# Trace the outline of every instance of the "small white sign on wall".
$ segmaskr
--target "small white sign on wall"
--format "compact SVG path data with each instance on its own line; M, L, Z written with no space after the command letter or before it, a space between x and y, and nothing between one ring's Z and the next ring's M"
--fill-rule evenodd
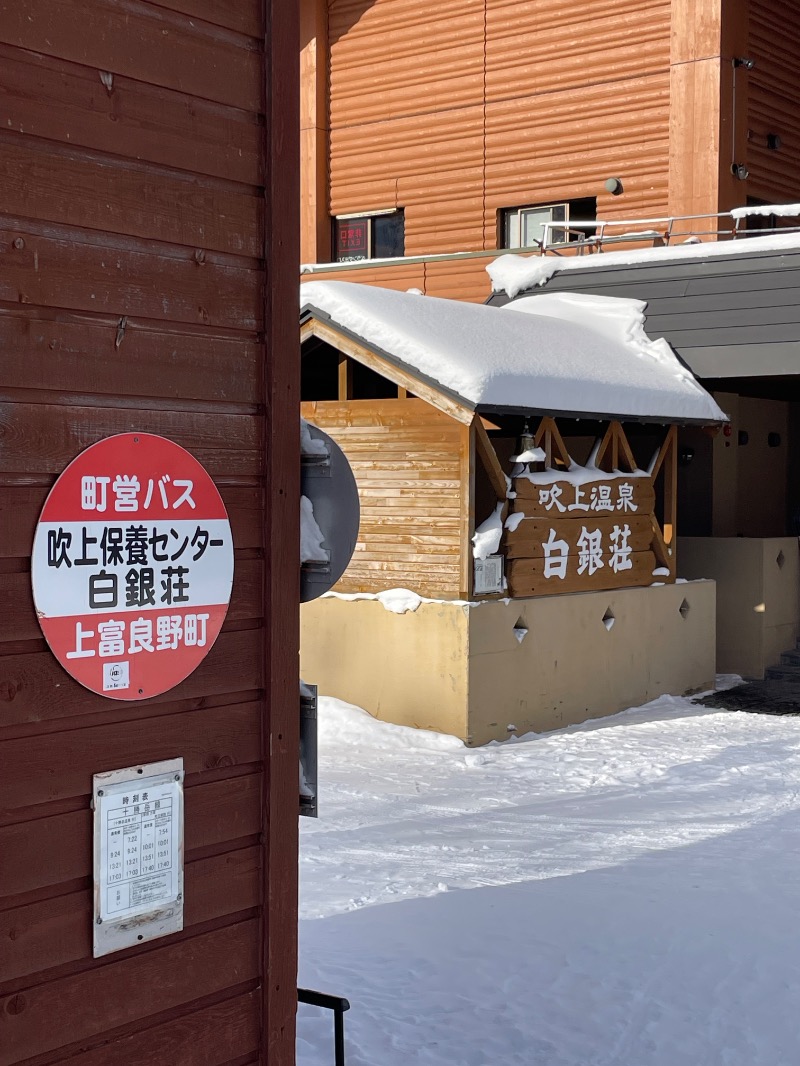
M183 923L183 759L175 759L93 775L94 838L94 957L99 956L182 930Z
M503 555L490 555L483 559L476 559L474 563L474 594L477 595L503 592Z

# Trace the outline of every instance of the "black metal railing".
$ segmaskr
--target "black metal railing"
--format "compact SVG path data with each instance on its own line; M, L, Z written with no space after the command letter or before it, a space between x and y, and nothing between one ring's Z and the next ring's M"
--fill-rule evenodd
M334 1066L345 1066L344 1025L344 1012L350 1009L350 1002L345 998L331 995L307 989L297 988L298 1002L331 1010L334 1014Z

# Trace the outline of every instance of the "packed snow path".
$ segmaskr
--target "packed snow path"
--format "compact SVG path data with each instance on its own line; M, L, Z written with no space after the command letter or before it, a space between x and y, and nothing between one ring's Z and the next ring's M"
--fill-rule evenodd
M301 837L300 985L349 997L353 1009L345 1016L348 1066L792 1066L800 1060L800 719L701 709L682 699L664 697L643 708L551 734L470 750L448 737L381 724L349 705L323 699L320 708L320 821L303 823ZM332 1020L328 1013L301 1006L298 1027L298 1066L329 1066L332 1062Z

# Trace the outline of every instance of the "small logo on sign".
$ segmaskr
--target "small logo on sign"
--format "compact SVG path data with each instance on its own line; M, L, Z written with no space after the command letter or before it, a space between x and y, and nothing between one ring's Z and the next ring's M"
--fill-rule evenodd
M128 689L130 684L129 675L129 661L119 662L103 663L103 687L104 691L124 689Z

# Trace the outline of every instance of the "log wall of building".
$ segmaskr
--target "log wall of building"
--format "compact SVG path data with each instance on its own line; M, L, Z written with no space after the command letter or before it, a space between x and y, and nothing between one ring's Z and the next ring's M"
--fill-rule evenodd
M402 586L435 598L459 597L462 593L463 532L468 522L464 507L469 495L463 480L469 476L469 429L419 399L310 402L302 404L302 416L327 432L341 446L352 467L359 490L361 521L356 551L335 592L374 592Z
M510 0L449 0L433 9L417 0L303 0L317 36L304 99L315 150L305 153L304 204L310 221L305 226L306 261L327 262L330 252L329 216L390 208L404 208L406 256L492 249L499 246L498 217L503 208L596 196L598 217L610 220L705 214L712 217L676 225L675 233L697 229L710 236L718 229L714 214L744 204L749 197L776 203L799 200L800 133L795 62L800 40L800 16L790 0L600 0L582 7L555 0L533 4ZM415 286L430 294L480 302L491 292L483 260L352 269L330 276L397 288ZM312 99L320 101L321 54L329 49L328 92L312 118ZM732 58L748 54L756 60L755 70L733 69ZM624 194L613 197L603 186L609 176L622 179ZM730 173L734 161L748 166L751 177L743 183ZM782 138L779 151L766 148L767 132Z
M450 0L432 9L420 0L331 0L329 7L330 52L331 214L401 206L406 211L406 255L497 247L499 209L597 195L599 216L633 217L657 212L666 201L669 89L670 0L600 0L589 7L569 8L560 0L530 5L504 0ZM610 176L622 177L627 194L621 199L604 192L603 183Z
M88 0L0 0L0 603L0 1065L49 1063L234 1066L294 1063L297 786L297 462L296 175L287 164L297 146L297 24L290 6L257 0ZM231 515L235 550L234 596L221 636L197 671L176 688L150 701L116 702L85 690L63 671L46 645L34 614L29 573L33 530L48 491L61 471L84 448L108 435L135 430L164 435L192 452L216 481ZM99 960L92 959L92 774L178 756L185 762L185 931Z
M748 53L757 63L748 76L748 126L750 131L746 148L750 177L747 184L749 195L769 203L796 202L800 199L800 83L798 79L798 56L800 52L800 9L789 0L750 0L750 37ZM768 133L777 134L781 139L780 149L770 150L767 146Z

